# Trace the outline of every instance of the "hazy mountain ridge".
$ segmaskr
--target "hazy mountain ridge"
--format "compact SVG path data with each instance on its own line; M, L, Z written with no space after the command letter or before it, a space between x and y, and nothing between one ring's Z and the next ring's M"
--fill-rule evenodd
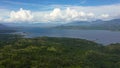
M6 25L12 27L20 28L23 27L34 27L47 28L51 27L60 26L62 24L58 23L44 23L38 22L40 23L33 23L35 22L31 23L25 23L27 22L21 23L16 23L12 22L14 23L3 23Z
M15 28L2 24L0 24L0 33L9 33L17 31L15 29Z
M120 19L115 19L107 21L98 20L90 22L84 21L74 22L63 25L60 26L55 28L59 28L70 29L93 29L106 30L120 30Z
M6 28L8 26L6 26L2 24L0 24L0 30L2 30Z
M3 30L7 30L14 29L10 27L13 27L17 29L18 28L34 27L45 28L52 28L50 27L54 28L58 28L62 29L60 28L65 29L86 29L101 30L120 30L120 19L112 19L114 20L105 21L99 20L88 22L90 21L76 21L64 24L62 23L63 24L57 23L8 23L0 24L0 31L1 29Z

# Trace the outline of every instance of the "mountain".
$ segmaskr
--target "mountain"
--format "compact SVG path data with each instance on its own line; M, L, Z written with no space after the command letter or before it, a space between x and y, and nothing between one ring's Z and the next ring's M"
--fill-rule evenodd
M91 22L85 21L75 21L73 22L69 22L71 23L64 24L64 26L88 26L92 24Z
M6 26L2 24L0 24L0 30L5 30L6 28Z
M7 26L3 24L0 24L0 33L8 33L15 32L15 29L11 27Z
M104 21L100 22L101 24L96 25L92 25L93 27L97 27L110 30L120 30L120 19L115 19L108 21Z
M115 19L107 21L98 20L90 22L86 21L80 21L68 23L57 27L55 28L69 29L89 29L102 30L120 30L120 19Z
M5 23L5 25L12 27L18 28L31 27L36 27L45 28L54 27L62 24L58 23Z

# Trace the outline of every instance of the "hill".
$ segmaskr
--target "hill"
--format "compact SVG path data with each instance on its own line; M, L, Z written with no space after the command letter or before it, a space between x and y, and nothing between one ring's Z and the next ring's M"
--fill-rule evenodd
M91 41L86 40L82 39L64 38L47 37L31 38L21 38L17 36L11 35L9 35L6 37L10 39L4 39L0 41L0 68L120 68L120 48L119 50L120 44L112 44L107 46L103 46ZM7 36L3 36L1 37L5 37Z

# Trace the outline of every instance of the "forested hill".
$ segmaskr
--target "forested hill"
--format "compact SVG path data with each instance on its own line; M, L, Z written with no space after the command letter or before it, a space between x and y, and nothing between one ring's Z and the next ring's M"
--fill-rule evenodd
M20 36L14 35L4 35L1 37L7 37L7 39L4 39L0 40L0 68L120 68L120 44L113 44L105 46L103 46L94 42L82 39L64 38L45 37L33 38L21 38Z

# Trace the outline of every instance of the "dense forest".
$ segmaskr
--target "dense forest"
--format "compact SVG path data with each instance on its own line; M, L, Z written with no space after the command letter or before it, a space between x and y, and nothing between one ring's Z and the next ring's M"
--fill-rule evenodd
M46 37L28 38L23 38L22 36L16 35L0 34L0 68L120 68L120 44L113 44L105 46L98 44L94 42L82 39L64 38Z

